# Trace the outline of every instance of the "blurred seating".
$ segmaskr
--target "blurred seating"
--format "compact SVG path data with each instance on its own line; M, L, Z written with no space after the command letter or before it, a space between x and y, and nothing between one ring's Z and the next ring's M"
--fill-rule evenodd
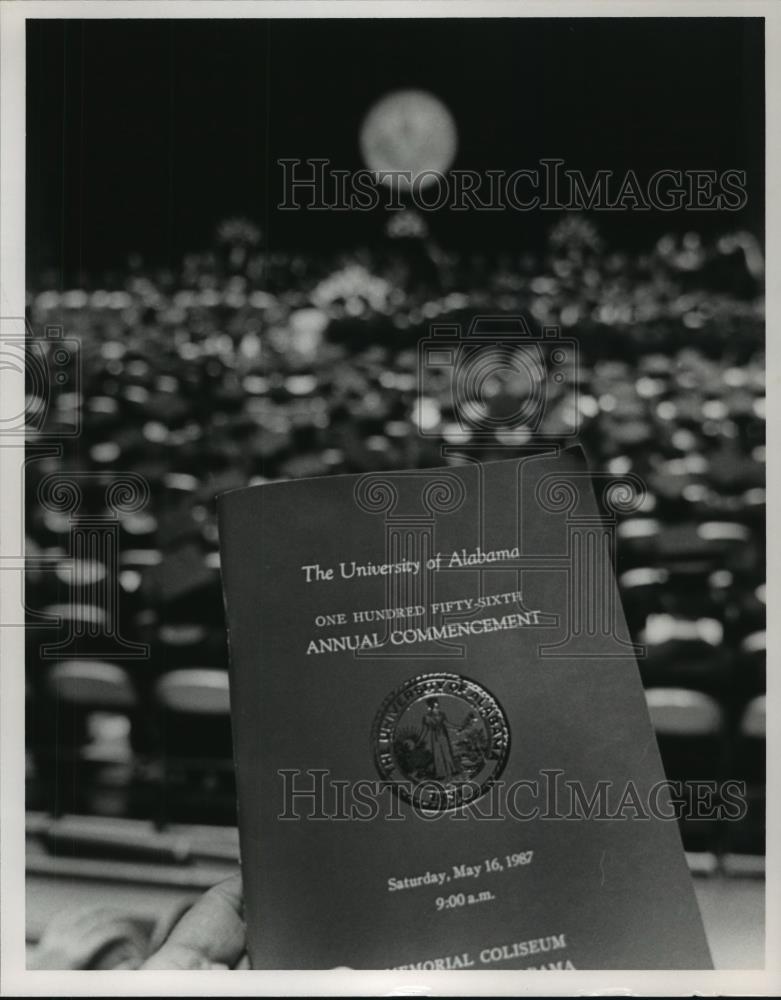
M666 580L660 602L662 611L675 618L693 620L709 620L717 622L720 628L720 643L722 647L725 634L724 605L713 577L718 562L710 558L706 558L699 560L672 560L667 563Z
M638 566L645 566L652 565L655 560L661 527L659 521L651 517L632 517L624 520L618 524L616 532L616 554L618 566L622 569Z
M727 848L731 853L750 854L763 854L765 849L766 783L766 695L761 695L752 699L745 707L741 716L735 741L733 778L745 783L746 810L744 815L727 823Z
M48 627L42 627L40 635L40 656L50 662L57 658L68 658L88 656L105 657L107 653L107 615L105 605L92 604L66 600L43 607L43 613L52 624Z
M714 699L699 691L668 687L650 689L645 692L652 723L655 730L667 779L681 784L673 796L680 810L679 824L685 848L690 851L715 851L719 849L720 820L716 814L700 816L695 782L713 782L716 789L724 777L725 760L724 745L725 723L723 710ZM717 790L711 799L711 808L717 808L722 804Z
M736 669L735 685L737 694L744 697L760 695L766 688L766 634L764 629L745 636L740 643Z
M256 245L190 255L161 273L137 261L118 282L64 291L30 280L29 315L34 332L59 323L81 342L81 391L69 394L53 384L48 417L53 428L77 410L83 432L56 456L27 462L27 552L36 559L26 578L30 747L51 741L49 673L58 660L111 660L105 595L114 594L123 638L149 645L149 658L123 662L139 707L131 732L136 757L152 790L162 781L161 747L169 760L192 757L188 725L199 713L160 707L157 679L195 666L221 672L227 667L214 496L226 489L282 478L440 465L447 444L476 459L501 458L537 441L529 425L516 419L524 390L510 372L484 402L495 447L488 448L479 404L466 420L455 366L419 371L418 345L433 321L459 324L465 333L476 315L525 313L534 329L553 324L580 340L580 364L561 366L562 383L549 379L540 428L564 445L576 429L594 470L639 475L648 489L641 507L617 523L616 555L618 584L633 637L649 646L640 671L648 688L682 687L717 697L732 727L740 705L764 691L765 398L763 305L757 267L748 275L745 255L721 247L751 245L754 264L760 249L744 233L708 240L664 236L646 253L605 252L592 222L569 217L556 224L541 254L459 254L435 249L426 228L407 218L403 236L347 254L290 254ZM119 516L119 566L72 558L72 515L43 507L36 490L47 473L87 471L79 514L105 516L105 485L120 470L142 474L151 491L148 506Z
M645 688L684 687L723 698L727 695L731 678L732 656L723 646L723 628L717 620L709 618L685 619L666 614L650 615L640 635L640 642L646 645L647 656L638 663Z
M618 580L623 600L624 611L631 634L636 637L644 630L649 616L660 613L662 595L668 575L665 570L653 567L641 566L627 570L621 574Z
M105 595L110 586L108 567L101 561L93 559L71 559L63 554L53 571L44 575L47 603L54 605L85 605L105 607Z
M168 619L221 625L223 618L221 585L219 572L207 563L204 545L189 543L172 548L158 564L145 569L142 586L150 606L157 607Z
M31 738L39 787L43 800L53 814L80 811L122 814L125 810L135 765L132 731L139 707L136 692L128 672L117 664L103 661L71 659L54 663L46 672L44 691L29 711Z
M233 768L229 686L227 672L202 668L171 670L161 676L155 688L160 732L163 773L163 792L160 802L160 821L163 825L172 819L200 818L205 821L227 824L235 822L235 785Z

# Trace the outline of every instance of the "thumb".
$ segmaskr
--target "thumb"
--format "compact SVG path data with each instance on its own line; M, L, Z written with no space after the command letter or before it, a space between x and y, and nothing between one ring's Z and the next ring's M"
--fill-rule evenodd
M143 969L202 969L232 967L240 958L245 948L246 940L246 930L242 915L242 888L240 875L236 874L211 888L184 914L160 949L144 964Z

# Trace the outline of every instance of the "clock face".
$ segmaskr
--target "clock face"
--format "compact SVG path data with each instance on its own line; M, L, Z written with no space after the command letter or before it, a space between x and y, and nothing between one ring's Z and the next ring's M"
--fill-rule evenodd
M408 171L413 178L426 171L445 172L454 160L457 148L457 131L452 115L441 101L425 91L405 90L389 94L372 106L362 124L360 135L360 148L367 167L373 171ZM423 187L435 181L435 177L423 177L418 183ZM409 185L400 177L396 182L402 190ZM383 182L391 186L393 179L385 178Z

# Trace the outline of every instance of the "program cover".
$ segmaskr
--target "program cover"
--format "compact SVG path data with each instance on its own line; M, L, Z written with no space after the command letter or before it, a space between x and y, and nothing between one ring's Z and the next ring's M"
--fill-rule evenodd
M617 513L633 503L634 478L601 477L597 502L579 449L434 470L331 477L262 485L225 494L220 501L222 560L232 666L232 703L248 944L254 968L463 969L631 969L711 968L709 954L610 565L611 538Z

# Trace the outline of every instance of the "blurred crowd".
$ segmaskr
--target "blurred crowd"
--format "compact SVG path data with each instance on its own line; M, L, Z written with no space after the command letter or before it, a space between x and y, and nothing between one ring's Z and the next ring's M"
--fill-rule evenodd
M226 669L214 496L227 489L282 478L438 466L470 454L486 459L508 456L544 437L566 443L578 438L595 470L639 475L649 488L642 506L618 525L618 577L632 634L649 647L640 669L647 688L691 690L714 700L726 732L736 731L751 701L764 693L764 280L762 249L752 234L736 232L707 243L695 233L664 236L644 254L612 251L587 218L566 217L553 227L543 253L457 255L436 246L420 216L400 212L376 247L333 256L275 251L245 219L221 225L212 251L186 256L178 270L147 268L139 258L97 286L59 291L51 279L29 293L28 316L46 378L28 380L28 408L41 416L29 436L31 446L61 432L61 453L27 463L28 521L28 607L101 623L95 588L114 586L122 639L149 645L149 658L101 657L131 677L134 699L153 698L173 669ZM523 316L536 342L545 328L558 328L535 356L546 373L543 396L534 398L521 370L486 371L472 384L459 378L458 346L453 362L435 367L419 351L437 325L455 345L467 344L474 318ZM148 503L118 516L118 558L109 566L93 553L72 566L72 516L41 501L41 484L51 474L92 473L78 515L106 513L102 480L133 471L149 486ZM52 708L52 674L63 658L40 655L40 641L57 642L58 629L29 628L30 742L43 773ZM183 720L174 725L135 724L129 737L137 755L167 740L188 740ZM61 386L52 377L57 327L68 356ZM81 629L79 643L66 646L69 663L90 655L91 629ZM76 711L71 745L90 745L89 724ZM578 348L556 353L558 343Z

